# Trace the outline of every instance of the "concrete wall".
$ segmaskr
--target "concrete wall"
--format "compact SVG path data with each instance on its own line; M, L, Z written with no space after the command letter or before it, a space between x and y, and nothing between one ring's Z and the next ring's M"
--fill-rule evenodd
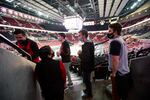
M40 90L39 86L35 80L34 73L35 64L27 60L22 57L17 56L13 54L8 51L4 50L0 48L0 100L41 100Z

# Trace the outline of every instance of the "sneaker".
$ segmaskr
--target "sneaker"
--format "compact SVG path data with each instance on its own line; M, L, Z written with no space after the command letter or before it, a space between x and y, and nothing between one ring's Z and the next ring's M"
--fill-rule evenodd
M70 88L67 87L65 87L64 92L65 92Z
M82 98L92 98L94 96L92 94L88 95L89 94L84 94L83 93Z
M87 98L86 97L92 98L94 96L90 93L87 93L89 92L85 89L84 88L82 97L85 98L83 97Z
M83 90L83 91L86 95L88 93L86 89Z
M73 83L66 84L70 87L74 86L73 85Z

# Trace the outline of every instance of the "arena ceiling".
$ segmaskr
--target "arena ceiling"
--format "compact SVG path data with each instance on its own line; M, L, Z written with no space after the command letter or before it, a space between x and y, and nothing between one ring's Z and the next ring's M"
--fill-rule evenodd
M48 20L59 22L63 22L65 16L69 16L80 15L83 19L88 20L97 20L114 17L117 16L124 16L134 11L140 7L148 1L150 0L0 0L0 6L3 6L7 7L29 14L41 17Z

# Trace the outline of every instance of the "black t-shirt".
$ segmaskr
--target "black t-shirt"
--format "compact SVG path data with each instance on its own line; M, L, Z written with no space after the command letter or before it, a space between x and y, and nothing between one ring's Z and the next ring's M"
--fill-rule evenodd
M81 60L81 69L84 71L88 72L93 70L94 66L94 46L93 42L85 42L82 46Z
M115 40L111 42L110 45L110 54L113 55L117 56L120 55L121 48L121 44L117 41L115 41Z
M70 62L70 48L69 44L66 40L62 43L61 48L61 53L60 54L62 58L62 61L63 63Z

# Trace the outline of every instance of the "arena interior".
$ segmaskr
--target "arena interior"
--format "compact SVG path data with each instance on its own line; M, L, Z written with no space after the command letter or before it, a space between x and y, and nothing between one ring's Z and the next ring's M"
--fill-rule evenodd
M71 63L70 68L73 86L65 89L64 96L64 100L113 100L113 96L112 85L108 71L108 62L109 44L109 40L107 37L109 24L119 22L122 26L122 36L127 45L128 51L128 55L129 67L132 73L133 85L133 89L130 94L130 100L150 100L150 77L149 79L150 73L150 0L0 0L0 100L43 100L40 92L41 90L39 85L34 76L35 63L22 57L22 54L26 53L18 48L15 44L16 40L13 33L16 29L20 29L24 31L29 39L33 40L37 43L39 48L46 45L50 46L54 52L54 59L61 60L61 57L58 57L56 53L59 51L61 44L58 37L59 33L65 33L66 38L69 43L71 51ZM82 90L84 87L82 80L82 74L81 70L80 65L81 60L78 54L78 50L82 50L81 46L84 43L80 41L78 32L82 29L86 29L88 32L88 39L94 43L95 51L95 67L91 75L92 88L93 94L93 98L82 98Z

